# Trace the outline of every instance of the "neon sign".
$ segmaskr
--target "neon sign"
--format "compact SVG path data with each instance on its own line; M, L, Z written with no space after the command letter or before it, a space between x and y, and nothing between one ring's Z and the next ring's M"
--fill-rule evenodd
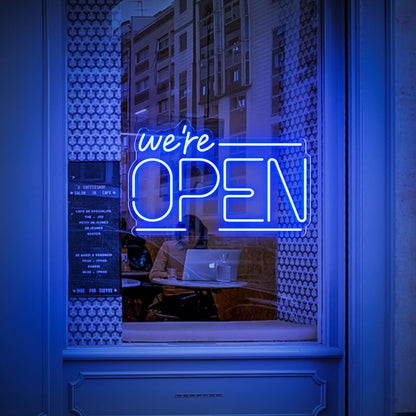
M311 163L305 141L241 140L218 140L207 130L194 131L189 122L183 121L175 129L167 131L153 131L142 128L136 136L134 147L136 158L129 171L128 195L130 213L136 221L135 232L151 234L186 230L179 225L187 213L198 211L202 213L202 220L214 222L217 232L233 234L250 233L282 233L291 232L304 234L310 222Z

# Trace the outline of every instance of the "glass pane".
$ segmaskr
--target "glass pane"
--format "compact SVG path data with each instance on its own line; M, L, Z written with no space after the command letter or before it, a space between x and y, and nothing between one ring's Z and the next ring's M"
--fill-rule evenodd
M244 322L254 327L271 323L301 330L295 339L304 340L316 339L319 319L320 251L320 139L318 132L318 7L315 0L285 1L216 0L139 2L98 0L87 4L69 0L68 77L68 106L70 210L70 316L87 303L116 309L116 331L120 331L121 323L171 323L200 322L222 324ZM96 25L83 15L89 11L102 24ZM276 333L273 339L286 339ZM72 327L76 339L78 327Z

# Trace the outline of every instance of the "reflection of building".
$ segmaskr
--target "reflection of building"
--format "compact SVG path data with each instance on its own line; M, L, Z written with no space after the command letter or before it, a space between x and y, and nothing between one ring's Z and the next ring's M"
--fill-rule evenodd
M317 78L318 56L317 15L316 2L312 0L287 1L283 0L179 0L150 18L133 17L126 24L131 29L124 31L122 52L129 51L124 62L126 69L124 116L126 130L131 140L125 140L127 158L132 157L133 137L140 127L163 130L176 126L181 119L189 119L195 129L209 128L218 139L232 139L236 142L258 138L275 140L306 139L314 174L319 178ZM281 295L279 314L281 318L306 322L317 322L317 261L304 265L305 253L316 252L319 243L318 222L320 202L319 180L314 180L311 189L311 203L313 210L307 236L296 238L287 235L265 237L260 244L267 255L267 261L263 262L255 249L251 250L250 264L257 264L256 282L274 294L277 284ZM198 215L208 227L212 244L239 244L238 239L224 238L218 231L218 218L224 210L218 208L223 201L220 196L217 200L192 201L190 211ZM142 187L143 198L147 198L147 204L160 213L166 203L166 177L161 167L150 174L149 189L159 188L159 192L148 192ZM233 219L253 219L262 205L254 198L237 198L227 205L227 211ZM253 179L261 176L248 161L237 165L230 176L234 184L244 187L253 185ZM294 195L301 195L300 182L296 182L299 167L292 152L285 155L285 177L293 179L295 186L289 185ZM273 197L274 205L283 221L289 221L286 197L282 186L275 186ZM218 161L227 157L244 158L250 153L245 147L218 147ZM199 187L209 186L213 182L205 171L202 175L194 174ZM274 155L272 147L263 147L261 157L265 158ZM275 258L268 249L279 243L279 255ZM125 191L123 192L123 216L127 215ZM126 160L126 166L131 166L133 160ZM268 263L270 270L264 268Z
M186 118L194 120L195 127L209 127L215 135L237 136L246 134L246 90L250 85L250 70L249 27L247 3L239 0L204 0L198 3L186 0L176 2L151 18L147 17L133 17L123 26L130 28L123 31L122 53L123 59L123 126L125 130L134 133L142 126L164 129L174 125L182 119ZM203 120L199 123L194 119Z
M292 4L282 6L280 1L256 2L252 0L203 0L196 2L189 0L180 0L151 17L133 17L124 24L122 47L123 65L123 132L135 133L142 126L164 129L175 125L183 118L193 120L194 128L209 127L216 137L274 137L282 135L287 128L282 121L285 100L300 101L288 89L289 85L308 86L302 93L307 95L315 74L308 66L310 61L316 62L316 53L310 53L315 34L298 28L300 21L316 11L306 5ZM288 61L297 63L289 69L286 65Z
M142 127L164 130L175 126L180 120L187 119L192 121L194 128L209 128L216 137L240 139L247 137L288 137L317 139L309 126L316 125L316 33L310 23L305 25L299 23L316 13L312 2L292 2L285 4L281 1L254 2L254 0L179 0L152 17L133 17L123 24L122 48L123 76L122 131L133 135ZM244 150L231 149L229 154L235 157L244 157Z

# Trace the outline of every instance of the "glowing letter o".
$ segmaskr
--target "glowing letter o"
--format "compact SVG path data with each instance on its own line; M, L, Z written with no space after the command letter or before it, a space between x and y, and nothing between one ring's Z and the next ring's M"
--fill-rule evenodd
M162 220L166 218L170 213L172 209L173 205L173 174L171 169L167 163L160 159L156 158L149 158L143 160L136 165L133 170L131 176L132 180L131 185L131 197L132 199L131 206L135 214L141 219L148 222L157 222ZM161 216L157 218L149 218L140 213L137 206L136 198L136 177L138 169L148 162L156 162L164 166L167 170L169 174L169 205L167 211Z

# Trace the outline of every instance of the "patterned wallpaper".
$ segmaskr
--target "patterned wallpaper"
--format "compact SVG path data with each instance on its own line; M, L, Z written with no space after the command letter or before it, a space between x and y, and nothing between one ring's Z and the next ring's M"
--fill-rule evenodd
M120 84L120 41L118 36L113 33L111 22L111 9L118 1L96 0L92 1L78 0L68 0L67 72L68 98L68 157L70 161L83 160L120 160L120 126L121 120L120 99L121 95Z
M278 0L279 14L279 21L285 28L284 48L285 52L282 100L281 110L279 114L279 136L285 138L306 139L312 164L311 193L312 218L305 237L286 236L277 238L277 259L276 266L277 274L278 318L301 323L316 324L318 320L318 315L320 263L320 231L319 220L321 212L320 207L320 156L321 138L318 134L318 6L316 0L303 0L296 2L285 0Z
M121 120L120 99L120 41L118 35L113 33L111 18L111 9L118 1L106 0L67 0L67 111L68 161L120 161L120 124ZM68 318L68 345L113 345L122 343L122 297L101 297L75 298L71 297L69 301Z

